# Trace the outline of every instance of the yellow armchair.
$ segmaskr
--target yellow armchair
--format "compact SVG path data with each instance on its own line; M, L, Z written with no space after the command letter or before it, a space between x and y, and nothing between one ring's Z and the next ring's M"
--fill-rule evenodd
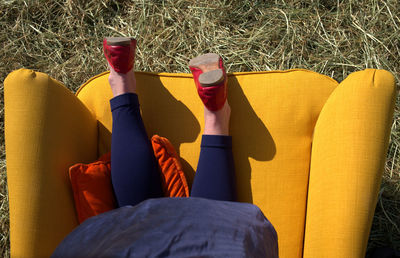
M280 257L364 257L387 150L396 92L393 76L388 71L369 69L351 74L340 84L328 77L311 71L298 69L285 71L239 73L229 74L229 102L232 108L231 130L237 178L239 201L253 203L259 206L278 231ZM60 83L44 74L23 69L11 73L5 80L5 132L8 185L9 189L11 253L13 257L28 256L32 257L49 256L66 235L78 225L68 175L68 167L79 162L90 162L110 150L112 121L109 100L112 95L107 79L108 73L103 73L89 80L74 95ZM190 74L149 73L137 72L138 91L145 125L149 135L158 134L171 140L181 157L184 169L190 184L194 176L200 149L200 141L203 124L203 108Z

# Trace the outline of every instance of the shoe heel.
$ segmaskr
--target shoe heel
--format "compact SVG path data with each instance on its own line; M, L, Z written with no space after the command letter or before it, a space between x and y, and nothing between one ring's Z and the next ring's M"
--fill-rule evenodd
M218 54L212 53L208 53L203 55L202 55L192 59L189 62L189 66L201 68L200 69L204 71L205 73L204 68L207 70L214 70L213 67L219 68L219 60L220 58Z
M217 70L212 70L208 72L203 73L199 76L199 80L200 86L204 87L208 87L217 85L224 81L224 75L222 69L215 69Z
M213 86L218 84L224 80L224 75L222 70L220 66L220 58L218 54L212 53L208 53L203 55L202 55L190 60L189 66L199 68L203 73L199 76L199 80L200 86L206 87Z
M221 109L226 101L227 95L227 78L225 70L222 59L220 56L214 53L208 53L194 58L189 61L189 67L192 73L193 77L197 90L198 94L204 105L208 110L215 111Z
M136 40L134 38L122 37L106 37L106 44L110 46L126 46L130 45L132 40Z

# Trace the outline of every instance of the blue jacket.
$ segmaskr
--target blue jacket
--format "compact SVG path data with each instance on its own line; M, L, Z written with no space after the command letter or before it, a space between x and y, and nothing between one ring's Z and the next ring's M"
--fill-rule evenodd
M188 197L190 198L160 198L147 200L133 207L127 206L116 209L91 218L85 221L65 238L53 253L52 257L225 257L278 257L278 249L277 234L274 228L258 207L252 204L244 203L212 200L200 198Z

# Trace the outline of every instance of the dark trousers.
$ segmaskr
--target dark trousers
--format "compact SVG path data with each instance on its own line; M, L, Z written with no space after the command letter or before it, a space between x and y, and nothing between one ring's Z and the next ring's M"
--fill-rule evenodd
M119 208L126 205L135 205L147 199L152 198L163 197L158 163L154 155L151 143L146 132L140 112L138 96L133 93L128 93L117 96L110 100L113 121L111 155L111 168L112 184ZM191 196L196 197L200 197L218 200L236 201L236 194L234 184L234 165L232 151L232 136L203 135L202 138L200 155L198 165L191 192Z

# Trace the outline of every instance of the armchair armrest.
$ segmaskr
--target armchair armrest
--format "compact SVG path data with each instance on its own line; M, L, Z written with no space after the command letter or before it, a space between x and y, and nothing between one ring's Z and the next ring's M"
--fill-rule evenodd
M336 88L327 101L321 112L315 127L312 149L305 231L304 258L321 257L364 257L375 208L387 151L394 108L396 94L393 74L383 70L368 69L350 75Z
M90 162L96 159L97 153L97 122L90 112L78 99L74 94L59 82L42 73L37 73L31 70L21 69L9 74L4 83L5 115L5 136L10 215L10 227L11 257L49 257L58 244L71 231L78 225L73 201L73 197L68 175L68 167L79 162Z

